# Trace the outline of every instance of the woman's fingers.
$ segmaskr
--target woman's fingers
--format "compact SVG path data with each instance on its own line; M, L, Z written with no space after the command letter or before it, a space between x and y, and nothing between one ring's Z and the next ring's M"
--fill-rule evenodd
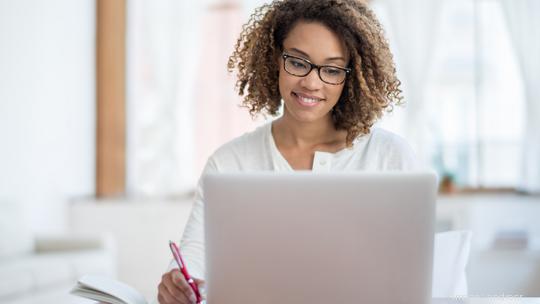
M162 275L162 284L160 284L159 292L160 296L162 294L166 304L180 303L183 304L192 303L175 281L174 276L174 270Z
M204 288L206 283L205 284L205 280L200 279L196 278L193 278L194 281L197 285L198 286L202 288Z
M173 269L171 273L172 282L176 288L176 290L182 293L185 298L188 302L189 303L196 303L196 297L194 292L191 287L185 279L178 269Z
M175 299L173 295L169 292L164 283L162 282L158 287L158 300L160 304L168 304L183 303L178 301L180 300Z
M199 289L199 291L203 300L207 299L206 298L206 290L205 292L206 283L205 281L201 279L193 278L194 281L197 285Z
M195 293L178 269L174 269L169 272L164 274L158 288L158 299L159 303L166 304L188 303L195 304L197 299ZM200 279L193 278L194 281L200 289L201 295L204 299L204 291L205 281Z

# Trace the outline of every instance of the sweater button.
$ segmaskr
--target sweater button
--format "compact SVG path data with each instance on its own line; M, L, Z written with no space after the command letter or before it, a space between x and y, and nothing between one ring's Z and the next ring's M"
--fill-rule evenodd
M324 160L322 160L319 162L321 166L322 166L326 165L326 161Z

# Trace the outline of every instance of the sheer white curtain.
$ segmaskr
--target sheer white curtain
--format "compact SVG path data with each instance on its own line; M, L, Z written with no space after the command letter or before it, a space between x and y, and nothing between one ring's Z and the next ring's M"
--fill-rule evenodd
M388 30L391 34L390 42L397 60L397 72L403 84L403 93L406 103L404 121L402 121L403 132L411 142L422 161L427 163L429 159L429 134L427 126L427 115L425 111L425 85L438 29L438 18L440 11L441 1L425 0L377 0L378 10L385 10Z
M242 25L247 19L240 0L210 0L192 1L160 0L154 1L132 0L128 2L127 125L128 140L127 149L127 191L129 196L173 196L193 190L207 157L221 144L253 128L257 124L252 122L247 110L239 108L240 99L235 92L235 78L227 73L227 60L232 51Z
M396 114L401 112L405 115L390 115L390 121L401 118L391 129L403 135L411 142L423 161L436 168L439 173L452 179L460 187L515 187L521 175L517 169L521 162L520 145L524 131L520 124L523 120L523 102L520 75L511 45L511 36L508 32L498 0L465 0L461 1L447 0L377 0L377 11L386 28L392 49L396 56L398 74L404 85L405 109L396 108Z
M523 146L522 173L519 186L524 192L540 193L540 85L540 20L539 16L540 8L540 1L536 0L500 0L505 13L506 19L510 30L515 51L518 57L524 84L525 97L526 101L525 135Z
M195 93L193 87L193 77L197 70L200 29L200 19L205 5L204 1L192 3L186 1L166 0L152 1L128 0L127 61L127 191L130 196L161 196L186 191L192 187L193 181L193 126L193 100Z
M196 174L199 174L211 153L224 143L255 127L256 123L252 121L247 109L240 106L242 99L235 90L236 78L234 74L228 73L227 68L228 57L232 54L235 45L241 31L244 20L241 3L235 0L225 0L210 6L206 9L203 19L202 43L200 51L201 55L199 67L195 75L196 79L195 86L195 122L194 129L196 133L195 140L195 157L194 162Z

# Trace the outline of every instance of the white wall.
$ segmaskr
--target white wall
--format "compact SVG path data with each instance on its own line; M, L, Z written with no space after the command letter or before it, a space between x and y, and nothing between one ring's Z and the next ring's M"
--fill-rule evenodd
M20 202L26 212L31 231L42 233L61 232L66 228L67 199L72 196L88 195L94 192L95 142L95 5L93 0L0 0L0 198Z

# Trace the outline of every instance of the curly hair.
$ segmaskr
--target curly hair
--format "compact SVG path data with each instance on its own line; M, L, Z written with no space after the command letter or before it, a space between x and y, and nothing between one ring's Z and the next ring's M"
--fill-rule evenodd
M383 110L391 111L394 104L400 104L402 99L399 79L397 78L393 57L381 25L367 4L359 0L283 0L264 5L255 10L243 28L233 53L229 58L228 67L229 73L236 69L238 79L236 85L239 95L243 96L243 106L247 107L251 115L255 116L260 113L276 116L282 103L278 85L279 70L278 59L283 51L283 42L292 28L300 21L313 22L320 22L329 28L342 39L349 55L350 61L348 66L352 70L344 85L342 93L331 113L333 123L336 129L347 131L346 144L350 147L357 136L369 133L372 126L383 114Z

